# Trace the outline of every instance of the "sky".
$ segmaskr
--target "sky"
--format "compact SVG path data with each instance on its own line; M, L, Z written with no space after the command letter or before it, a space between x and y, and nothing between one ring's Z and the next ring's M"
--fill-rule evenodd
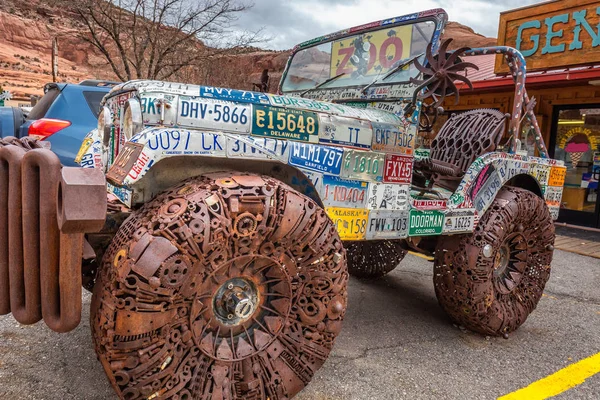
M298 43L345 28L383 19L435 8L444 8L448 14L450 21L456 21L472 28L476 32L488 37L497 37L499 12L543 2L539 0L300 0L250 0L254 2L254 7L242 14L237 22L238 29L253 31L263 28L264 35L270 39L259 46L267 49L280 50L289 49Z

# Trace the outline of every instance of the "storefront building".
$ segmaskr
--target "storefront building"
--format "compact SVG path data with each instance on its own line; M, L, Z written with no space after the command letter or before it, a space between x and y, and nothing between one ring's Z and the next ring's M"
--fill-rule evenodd
M551 157L565 161L568 168L558 221L581 226L600 228L600 197L598 193L598 183L600 176L600 3L596 0L560 0L501 13L498 44L518 48L523 54L527 62L527 76L526 85L529 95L536 99L535 112ZM444 105L447 115L476 108L491 108L511 113L515 86L502 57L491 54L466 58L479 67L479 71L470 70L467 75L473 84L475 90L471 91L464 85L458 87L462 89L458 105L454 103L455 98L448 98ZM529 131L527 121L523 121L521 135L521 151L533 154L533 138Z

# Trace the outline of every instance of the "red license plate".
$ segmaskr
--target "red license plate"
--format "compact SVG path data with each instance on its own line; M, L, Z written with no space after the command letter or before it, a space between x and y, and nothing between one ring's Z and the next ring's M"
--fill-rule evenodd
M411 183L413 167L413 156L404 156L392 154L386 154L384 171L383 176L383 182L396 183Z

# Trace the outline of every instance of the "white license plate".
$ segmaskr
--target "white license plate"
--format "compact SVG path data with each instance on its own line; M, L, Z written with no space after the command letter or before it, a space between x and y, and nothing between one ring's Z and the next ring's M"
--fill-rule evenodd
M370 211L367 226L366 240L377 239L393 239L408 237L408 222L409 216L407 212L401 212L386 210L377 210L373 211Z
M335 115L320 114L319 141L321 142L363 148L370 148L373 134L370 122L351 118L335 116Z
M328 175L324 175L322 181L322 187L321 199L326 206L353 208L364 208L367 197L368 187L368 183L360 181L343 179L338 177Z
M353 150L347 150L344 155L344 161L341 176L345 178L372 181L381 181L384 164L384 154L382 153Z
M269 138L258 138L244 135L240 138L233 138L231 134L227 141L227 157L232 158L277 159L287 162L289 155L289 148L290 142L285 140L280 140Z
M369 191L367 203L367 207L370 209L399 210L408 210L409 208L410 186L404 185L381 183L369 183Z
M249 133L251 125L251 104L238 104L222 101L203 98L197 98L184 96L180 96L178 104L177 124L180 126L193 127L226 131Z

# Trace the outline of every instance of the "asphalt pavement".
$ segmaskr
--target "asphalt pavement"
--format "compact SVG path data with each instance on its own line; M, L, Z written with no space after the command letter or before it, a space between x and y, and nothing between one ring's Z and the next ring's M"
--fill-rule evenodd
M432 283L432 263L409 254L397 269L384 278L367 283L352 279L350 283L350 303L343 330L328 361L305 390L297 398L301 400L372 399L494 399L523 387L575 362L600 352L600 260L556 250L552 274L544 295L537 308L524 325L507 339L483 336L465 331L451 322L437 305ZM83 296L85 313L82 324L70 334L55 334L41 323L31 326L21 326L9 316L0 317L0 399L116 399L92 350L87 311L91 297L87 294ZM555 398L600 400L600 373Z

